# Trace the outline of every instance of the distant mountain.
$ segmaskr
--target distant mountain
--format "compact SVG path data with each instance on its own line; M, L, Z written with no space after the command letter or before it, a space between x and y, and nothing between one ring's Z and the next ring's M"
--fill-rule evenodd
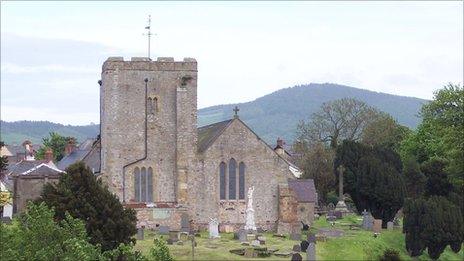
M399 96L365 90L341 85L325 83L326 84L315 84L303 85L282 89L249 102L237 104L220 105L199 109L198 125L201 126L231 118L233 114L233 108L238 105L240 119L247 123L258 135L271 145L280 137L290 143L294 140L296 127L300 120L307 120L313 112L317 111L324 102L348 97L357 99L392 115L399 123L412 128L416 128L420 121L418 114L421 107L427 100L410 97ZM99 125L74 126L58 124L45 121L29 121L7 122L1 121L1 139L8 143L19 143L29 138L33 143L41 143L43 137L47 137L49 132L54 131L66 136L74 136L80 141L90 137L96 137L99 131Z
M199 110L199 126L223 120L232 117L234 107L238 106L240 110L239 113L240 118L246 123L269 144L275 144L277 138L281 136L287 143L291 143L295 137L296 126L300 120L308 120L312 113L316 112L324 102L348 97L357 99L390 114L401 124L411 128L416 128L421 120L418 115L422 104L428 101L418 98L399 96L376 92L340 85L327 83L321 84L316 84L312 83L308 85L303 85L282 89L249 102L238 104L219 105L206 108Z
M95 124L80 126L65 125L54 123L47 121L22 121L10 122L0 121L1 138L6 144L11 144L15 143L20 144L26 139L30 140L34 144L42 144L42 138L49 136L49 132L56 132L64 136L69 136L76 137L78 141L82 141L88 138L95 138L99 132L99 125Z

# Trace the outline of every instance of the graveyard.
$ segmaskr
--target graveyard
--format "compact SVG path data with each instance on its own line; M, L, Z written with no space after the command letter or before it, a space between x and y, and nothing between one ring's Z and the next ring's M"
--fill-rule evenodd
M380 234L374 238L374 232L362 229L362 216L349 215L335 221L333 225L323 216L316 220L309 231L301 231L301 240L291 240L288 234L284 238L276 236L270 232L261 233L266 242L256 248L267 248L272 254L267 257L261 257L251 258L231 253L231 251L249 248L252 246L244 246L238 239L234 239L234 233L220 233L220 238L210 239L208 231L202 231L195 236L196 246L194 250L194 260L248 260L252 259L281 260L291 260L295 244L300 246L301 241L306 239L309 233L316 235L316 260L376 260L388 247L399 251L402 260L412 260L406 251L404 236L401 231L401 226L396 226L391 229L382 229ZM190 239L177 241L167 246L175 260L192 260L192 245ZM171 235L160 235L147 230L143 240L138 240L135 249L139 250L146 254L153 243L154 237L162 237L168 241ZM439 260L464 260L464 250L456 254L451 251L448 247L441 256ZM418 260L431 260L425 252ZM302 260L306 260L306 252L297 252L302 256ZM320 235L325 233L327 236Z

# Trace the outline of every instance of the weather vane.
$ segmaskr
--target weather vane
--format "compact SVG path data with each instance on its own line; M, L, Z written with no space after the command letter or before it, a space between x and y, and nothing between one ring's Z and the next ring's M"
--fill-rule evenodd
M148 18L148 26L145 27L146 31L147 29L148 31L146 35L148 36L148 58L151 59L150 54L150 48L151 42L150 44L151 38L151 34L152 36L151 29L151 15L149 15Z

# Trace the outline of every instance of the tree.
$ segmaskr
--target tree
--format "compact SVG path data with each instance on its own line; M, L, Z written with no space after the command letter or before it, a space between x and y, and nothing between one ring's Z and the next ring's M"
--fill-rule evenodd
M0 179L1 181L4 177L6 169L7 171L8 164L8 160L7 156L1 156L0 159ZM3 141L0 141L0 149L4 147L5 145Z
M54 213L53 209L48 207L44 203L38 204L29 203L27 207L27 211L21 216L17 225L10 227L0 223L0 259L3 260L96 260L100 258L100 252L99 248L90 244L88 240L84 224L81 220L75 219L68 215L59 222L55 222L53 217Z
M453 185L449 182L447 173L445 171L445 167L446 165L444 161L439 159L433 159L429 161L422 164L421 168L422 172L426 175L427 179L425 193L427 197L434 196L442 196L447 197L453 189Z
M154 238L154 245L150 250L151 259L157 261L171 261L173 260L172 256L171 256L168 248L165 243L163 239L158 238Z
M334 184L335 179L333 175L333 166L334 152L329 148L327 148L323 143L319 142L313 146L304 151L302 155L298 165L302 168L303 172L302 178L309 179L307 178L313 179L318 193L318 197L319 201L323 204L327 204L327 195L330 191L334 189L335 182Z
M48 205L55 208L55 217L59 220L63 220L67 212L73 217L83 220L84 222L92 244L100 244L104 251L118 247L120 243L128 244L134 241L132 237L136 232L136 217L134 209L125 209L119 201L117 197L109 191L107 187L102 185L101 180L98 180L88 167L85 166L83 162L78 162L68 167L65 174L60 177L59 182L55 185L49 183L45 185L40 200Z
M405 204L404 213L403 231L406 233L406 247L411 256L419 256L427 247L427 252L432 259L438 259L448 244L455 253L459 252L464 239L464 224L461 209L443 197L439 196L433 196L426 200L422 199L410 200Z
M378 111L363 102L353 99L346 98L342 99L323 103L319 111L313 114L310 122L300 122L298 126L298 133L297 141L311 144L317 142L329 143L332 148L336 148L339 142L346 139L356 141L360 139L364 128L367 124L377 117Z
M406 127L399 124L389 114L385 113L379 113L372 121L368 122L362 132L361 141L366 144L372 146L379 146L391 148L398 153L402 141L408 136L411 131Z
M403 173L407 189L407 196L411 198L417 198L422 197L425 191L425 187L427 180L426 176L420 171L420 166L416 160L412 157L408 157L404 162Z
M396 213L403 205L405 193L405 186L403 178L401 174L402 166L399 155L389 148L377 147L372 147L353 141L345 141L337 148L337 152L334 166L336 170L341 165L345 167L344 176L344 191L350 195L358 211L369 210L375 218L383 220L383 225L392 220Z
M65 149L66 145L70 142L75 143L76 139L73 137L65 137L55 132L50 132L49 135L51 137L43 138L43 145L37 152L35 156L38 159L44 159L46 149L48 148L52 149L53 153L54 161L60 161L65 155Z
M401 151L403 158L409 155L413 156L421 163L428 161L433 158L440 158L444 159L448 162L446 170L450 175L451 182L462 189L464 185L464 138L464 99L464 88L459 85L449 84L435 93L434 100L422 107L421 114L423 121L418 127L417 131L408 137L401 145Z

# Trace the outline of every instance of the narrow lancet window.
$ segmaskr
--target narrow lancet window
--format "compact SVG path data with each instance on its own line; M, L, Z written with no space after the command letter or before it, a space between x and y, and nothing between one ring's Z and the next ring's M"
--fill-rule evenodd
M220 189L220 198L221 200L225 200L226 198L226 164L223 162L221 162L220 165L220 175L219 179Z
M141 201L140 194L140 171L138 167L137 166L134 170L134 186L135 192L134 190L135 196L135 200L136 202L140 202Z
M147 180L147 198L146 202L153 202L153 170L150 166L148 169Z
M229 163L229 199L236 199L236 161L233 159L231 159Z
M146 180L147 172L146 174L146 169L147 168L143 167L141 169L141 202L146 202L147 189Z
M245 164L242 162L240 162L239 167L239 199L245 199Z

